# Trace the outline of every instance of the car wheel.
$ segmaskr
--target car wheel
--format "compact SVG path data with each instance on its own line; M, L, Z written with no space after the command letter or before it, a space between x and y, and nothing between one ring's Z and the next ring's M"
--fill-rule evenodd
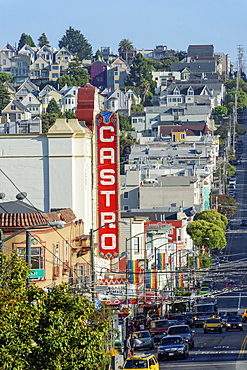
M207 330L204 329L204 334L207 334Z
M226 328L226 331L228 331L228 328Z
M159 354L158 356L158 361L161 361L162 359L162 358Z
M219 331L219 333L222 333L222 328L220 328Z
M243 328L240 328L240 331L243 331Z
M156 347L153 345L149 348L152 350Z
M182 358L184 359L187 359L187 353L185 351Z

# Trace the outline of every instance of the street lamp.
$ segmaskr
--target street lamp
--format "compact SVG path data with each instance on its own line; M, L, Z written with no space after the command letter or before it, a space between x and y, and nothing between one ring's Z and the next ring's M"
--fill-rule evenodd
M55 219L55 221L43 224L38 224L34 225L24 228L5 238L3 238L3 232L0 228L0 253L4 252L3 251L3 243L18 235L24 231L26 231L26 262L28 267L30 268L31 264L31 234L28 230L40 227L48 226L60 228L65 227L63 226L67 223L63 221L56 221ZM27 285L30 285L30 277L28 277L27 280Z
M154 254L155 260L155 267L156 281L155 298L155 303L157 303L158 299L158 274L157 257L157 250L162 247L170 243L170 241L173 239L168 237L165 239L169 240L171 240L157 247L155 247L155 256ZM174 242L173 243L174 245Z
M101 226L96 229L90 229L90 242L91 260L91 276L92 294L92 301L95 305L95 296L96 298L95 291L95 287L96 283L95 278L95 259L94 240L94 233L103 228L107 226L107 225L119 223L128 224L126 221L120 220L118 221L113 221L105 224Z

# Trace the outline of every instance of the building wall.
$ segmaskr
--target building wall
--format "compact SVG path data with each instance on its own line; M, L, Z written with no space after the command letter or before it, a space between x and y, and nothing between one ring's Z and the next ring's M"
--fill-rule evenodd
M86 129L78 128L77 134L65 123L56 129L53 125L53 132L46 135L0 135L1 159L1 168L17 187L28 194L28 198L34 206L43 211L48 212L52 208L71 208L79 219L80 217L85 223L85 231L88 232L91 226L92 218L92 212L91 201L92 197L91 190L92 186L91 181L92 170L91 169L91 135ZM0 175L1 187L1 192L6 193L5 201L15 200L15 197L18 192L13 184L1 173Z

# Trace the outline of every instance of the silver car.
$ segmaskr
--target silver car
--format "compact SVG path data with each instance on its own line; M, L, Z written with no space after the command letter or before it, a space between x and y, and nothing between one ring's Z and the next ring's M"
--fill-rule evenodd
M193 349L194 347L194 333L195 331L191 329L188 325L175 325L169 327L166 333L167 336L174 335L180 335L188 344L190 349Z
M133 338L136 339L134 346L134 347L136 350L145 348L154 349L154 340L148 330L145 330L141 331L137 331L133 333Z

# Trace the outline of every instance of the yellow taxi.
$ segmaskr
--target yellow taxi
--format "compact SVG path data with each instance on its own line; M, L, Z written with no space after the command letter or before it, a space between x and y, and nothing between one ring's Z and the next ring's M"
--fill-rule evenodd
M247 321L247 309L245 309L242 315L242 321L245 322Z
M222 333L223 324L221 320L221 318L213 316L213 317L206 319L206 321L204 323L204 334L208 333L209 332L215 332Z
M137 355L135 355L131 357L126 359L124 363L123 367L119 367L119 369L124 370L122 369L127 370L133 369L135 370L140 369L159 370L159 365L157 360L155 356L151 354L144 354L142 355L135 356Z

